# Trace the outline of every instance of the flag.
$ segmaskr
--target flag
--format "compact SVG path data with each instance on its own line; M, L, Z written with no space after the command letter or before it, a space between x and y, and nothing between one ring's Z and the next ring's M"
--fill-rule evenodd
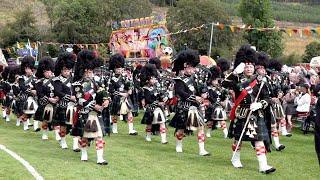
M21 48L19 42L16 42L17 49L20 49Z

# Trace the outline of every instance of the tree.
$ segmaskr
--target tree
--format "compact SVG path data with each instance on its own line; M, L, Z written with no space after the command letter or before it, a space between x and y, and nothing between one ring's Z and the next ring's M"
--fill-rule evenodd
M254 28L273 28L275 24L271 14L270 1L268 0L242 0L239 7L239 11L244 23ZM251 30L244 36L250 44L256 46L258 51L263 51L269 54L273 57L281 57L284 48L282 41L282 35L280 31L275 31L273 30L267 31Z
M6 27L1 30L0 35L1 42L0 43L3 46L9 46L14 44L17 42L21 41L25 41L25 42L29 39L30 41L34 41L39 40L39 32L35 25L36 20L30 7L28 7L24 10L19 12L15 15L15 21L11 23L8 23Z
M58 42L65 43L96 43L108 41L111 31L111 21L118 21L126 19L146 17L150 15L152 10L148 0L141 0L137 1L127 0L96 0L92 1L82 0L74 0L70 1L64 0L43 0L47 7L48 15L50 19L50 23L52 27L52 31L55 35Z
M315 57L320 56L320 42L318 41L314 41L312 42L306 46L306 48L305 52L303 56L303 62L305 63L309 63L312 58Z
M230 24L228 16L221 6L219 2L215 0L201 0L197 1L193 0L181 0L177 2L177 6L169 9L167 16L168 27L170 32L176 32L180 30L191 29L189 28L197 27L203 24L209 24L213 22L215 23L218 22L226 24ZM197 31L192 31L171 36L171 38L175 48L179 49L183 49L185 44L187 44L188 48L196 49L202 52L208 52L209 50L210 37L211 29L211 25L209 25L205 28ZM224 31L216 27L214 27L213 34L213 42L212 46L213 58L215 54L216 55L225 56L231 53L236 33L232 33L224 27Z

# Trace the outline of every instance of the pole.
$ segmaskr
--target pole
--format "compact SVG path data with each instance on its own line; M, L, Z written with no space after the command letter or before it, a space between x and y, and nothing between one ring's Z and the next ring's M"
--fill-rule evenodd
M212 41L213 41L213 29L214 23L210 24L212 25L211 28L211 34L210 41L209 50L208 57L211 57Z
M234 159L236 152L239 147L241 143L241 141L247 126L249 122L250 117L253 112L251 109L250 111L247 118L244 126L239 139L234 152L233 153L233 157L232 155L231 162ZM259 90L256 97L254 101L254 103L257 102L259 96L262 89L262 86L263 88L265 82L263 80L260 86Z

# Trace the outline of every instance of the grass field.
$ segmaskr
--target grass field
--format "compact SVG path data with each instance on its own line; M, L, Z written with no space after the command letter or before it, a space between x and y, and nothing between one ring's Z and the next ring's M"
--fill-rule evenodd
M232 140L223 138L222 130L215 130L212 138L206 140L206 149L212 153L212 156L206 157L200 157L198 154L198 147L195 135L185 138L183 153L178 155L175 151L175 139L173 136L173 129L169 127L169 144L163 145L159 143L160 137L154 137L152 142L149 143L144 141L144 126L139 123L135 125L140 135L134 137L127 135L127 127L125 123L119 123L119 134L109 137L105 137L106 143L105 157L109 162L109 166L100 166L96 165L95 145L89 148L89 162L80 162L80 154L72 151L71 149L65 150L58 148L58 144L54 139L54 135L51 131L48 141L41 141L41 133L36 133L32 131L24 132L21 127L16 127L13 121L7 123L0 119L0 144L5 145L9 149L15 152L30 163L45 179L70 179L74 178L81 179L236 179L303 179L317 179L320 173L314 149L313 134L302 135L300 131L296 130L292 138L284 137L280 141L288 147L282 152L278 152L274 151L268 155L268 160L269 164L277 168L276 173L269 175L258 173L258 163L255 156L255 152L251 148L249 143L244 143L241 156L244 169L237 169L233 168L230 162L231 154L231 146ZM0 179L32 179L32 177L24 167L14 159L3 151L0 150ZM68 144L71 148L71 138L68 136ZM142 118L138 117L137 122Z

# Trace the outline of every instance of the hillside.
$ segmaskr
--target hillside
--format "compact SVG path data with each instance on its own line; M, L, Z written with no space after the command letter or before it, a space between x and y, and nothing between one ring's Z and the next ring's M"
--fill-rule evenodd
M47 30L49 25L48 20L49 20L48 16L46 12L45 5L41 2L37 0L0 0L0 28L4 27L6 23L14 21L14 17L15 13L29 6L32 10L35 16L37 21L36 24L40 31L44 31Z
M317 13L315 9L320 8L318 5L313 6L309 6L297 3L286 3L272 2L272 7L277 9L273 11L275 18L282 20L276 22L277 26L284 27L319 27L319 24L315 24L314 22L320 23L320 13ZM0 29L5 26L5 24L14 20L15 13L27 7L31 7L33 12L36 17L37 22L36 24L40 31L43 32L47 31L49 26L49 20L48 16L46 12L45 5L39 0L0 0ZM306 45L316 39L312 37L309 38L305 37L302 38L298 37L289 37L286 35L284 35L285 50L284 54L287 55L294 53L301 56L304 52ZM221 0L221 2L227 12L232 16L237 16L237 4L240 0ZM165 15L168 8L164 7L153 6L153 11L152 15L160 14ZM281 14L287 14L286 16L280 17Z

